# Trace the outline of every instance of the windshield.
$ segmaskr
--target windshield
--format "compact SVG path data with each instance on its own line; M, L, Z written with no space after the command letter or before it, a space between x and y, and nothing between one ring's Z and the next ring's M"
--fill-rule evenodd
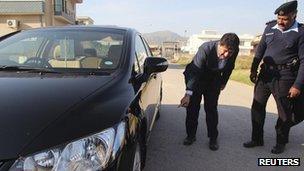
M53 69L78 70L85 70L89 69L100 70L111 70L116 69L121 59L124 36L124 31L117 30L113 31L95 31L81 29L77 30L65 30L61 29L53 30L48 29L46 30L35 30L22 32L6 39L0 42L0 66L5 67L25 67L46 69L44 68Z

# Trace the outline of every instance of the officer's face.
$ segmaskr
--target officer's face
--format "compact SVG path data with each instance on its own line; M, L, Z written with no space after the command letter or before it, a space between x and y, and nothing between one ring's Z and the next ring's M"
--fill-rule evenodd
M224 45L219 45L218 48L218 54L220 59L226 59L230 57L231 57L231 56L233 52L233 51L226 46Z
M290 28L294 22L295 18L295 14L291 13L284 15L277 15L277 23L280 29L284 31Z

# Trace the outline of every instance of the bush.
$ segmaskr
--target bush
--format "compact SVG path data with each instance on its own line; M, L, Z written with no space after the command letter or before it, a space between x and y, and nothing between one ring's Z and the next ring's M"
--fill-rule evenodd
M183 53L182 55L181 53L177 61L173 61L183 66L188 65L186 64L190 63L193 58L194 55L190 55L190 54Z
M252 56L238 56L236 60L235 67L235 69L250 69L251 67L251 65L253 58Z
M245 70L240 69L238 70L233 70L232 75L231 73L230 79L236 81L249 85L253 85L254 84L250 81L249 77L250 73L250 70L249 69L245 69Z

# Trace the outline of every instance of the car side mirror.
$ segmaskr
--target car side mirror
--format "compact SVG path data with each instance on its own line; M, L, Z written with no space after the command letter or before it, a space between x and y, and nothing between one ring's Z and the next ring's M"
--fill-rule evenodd
M148 57L145 59L144 66L144 73L148 75L152 74L153 73L163 72L167 70L168 66L168 62L165 58L161 57Z

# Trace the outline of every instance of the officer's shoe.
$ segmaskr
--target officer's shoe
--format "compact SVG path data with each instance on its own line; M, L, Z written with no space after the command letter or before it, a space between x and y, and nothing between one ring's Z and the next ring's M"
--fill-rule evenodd
M190 138L192 137L186 137L183 142L184 143L182 144L187 146L193 144L194 141L196 141L196 137Z
M243 146L246 148L252 148L258 146L262 146L265 144L261 141L262 142L253 141L249 141L244 143L243 142Z
M209 149L213 151L215 151L219 149L219 146L217 142L217 139L210 138L209 145Z
M285 144L277 144L272 148L271 153L276 154L280 154L284 152L285 148Z

